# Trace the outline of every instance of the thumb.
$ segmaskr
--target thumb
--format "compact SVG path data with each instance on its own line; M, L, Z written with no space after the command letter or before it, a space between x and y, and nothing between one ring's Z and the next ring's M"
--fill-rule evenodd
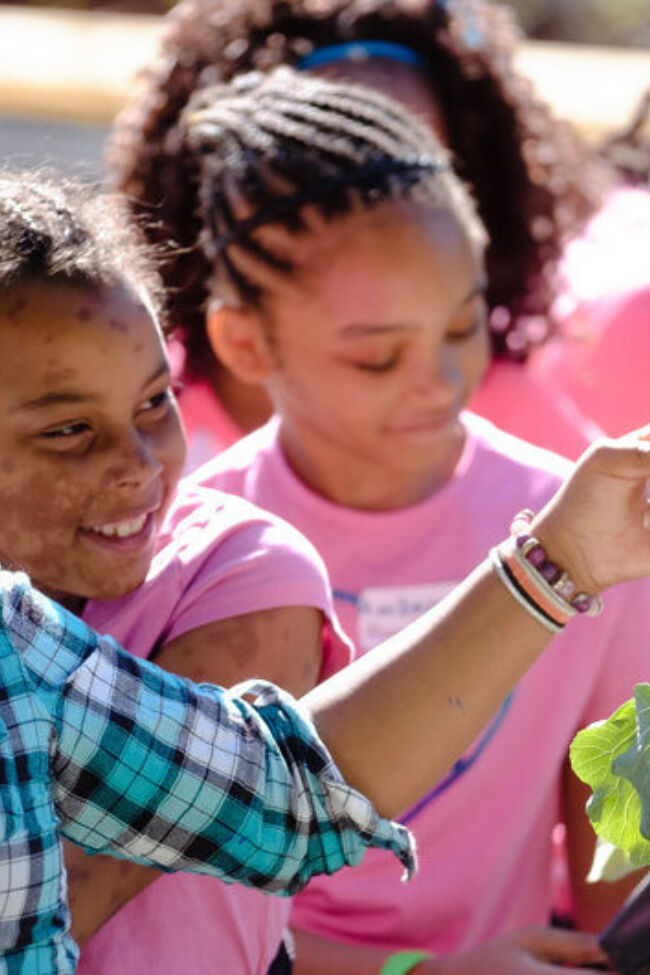
M585 454L578 465L594 472L617 478L639 480L650 478L650 427L645 427L645 438L640 437L636 434L630 434L617 439L605 439L596 441Z
M538 946L538 956L549 962L561 963L570 966L607 965L608 957L600 946L596 935L588 933L552 928L544 930L544 938Z

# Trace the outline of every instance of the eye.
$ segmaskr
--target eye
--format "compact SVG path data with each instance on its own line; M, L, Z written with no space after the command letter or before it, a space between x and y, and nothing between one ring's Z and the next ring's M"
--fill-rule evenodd
M67 424L43 432L38 435L45 440L70 439L81 435L89 431L90 427L88 423L84 421L80 421Z
M481 299L478 312L468 325L451 330L445 335L445 340L450 343L456 343L461 342L472 337L485 328L487 319L487 307L484 299Z
M388 358L375 362L358 362L354 363L355 368L363 371L377 374L387 372L396 366L399 362L400 356L399 352L393 352Z
M164 390L150 397L141 403L138 409L138 413L143 413L152 416L164 415L166 412L171 402L173 394L171 388L169 387Z

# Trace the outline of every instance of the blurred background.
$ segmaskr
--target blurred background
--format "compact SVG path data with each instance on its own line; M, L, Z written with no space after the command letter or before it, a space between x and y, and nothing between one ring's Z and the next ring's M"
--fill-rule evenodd
M120 107L139 66L153 57L162 17L173 5L173 0L26 0L0 4L0 162L16 167L47 163L83 176L100 177L103 142L111 120ZM650 86L650 0L510 0L523 33L519 66L558 115L570 120L595 144L613 132L629 123L644 91Z
M527 36L534 39L555 40L578 43L641 47L650 47L650 5L648 0L512 0L507 5L514 9ZM172 0L68 0L62 3L51 0L23 0L22 5L104 10L158 14L165 12L173 6Z

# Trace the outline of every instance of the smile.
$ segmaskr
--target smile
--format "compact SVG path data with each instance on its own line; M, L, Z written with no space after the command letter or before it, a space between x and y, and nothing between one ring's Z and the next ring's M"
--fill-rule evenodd
M121 522L100 526L89 526L88 530L102 535L106 537L112 537L127 538L137 534L144 528L148 516L146 513L136 518Z

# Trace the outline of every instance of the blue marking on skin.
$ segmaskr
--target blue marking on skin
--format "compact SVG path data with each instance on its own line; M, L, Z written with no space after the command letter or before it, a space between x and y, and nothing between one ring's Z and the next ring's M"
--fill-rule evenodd
M398 820L403 824L407 824L425 808L445 792L472 767L497 733L511 707L516 692L512 691L506 698L498 711L472 750L456 762L448 774L426 795L421 799L406 813Z

